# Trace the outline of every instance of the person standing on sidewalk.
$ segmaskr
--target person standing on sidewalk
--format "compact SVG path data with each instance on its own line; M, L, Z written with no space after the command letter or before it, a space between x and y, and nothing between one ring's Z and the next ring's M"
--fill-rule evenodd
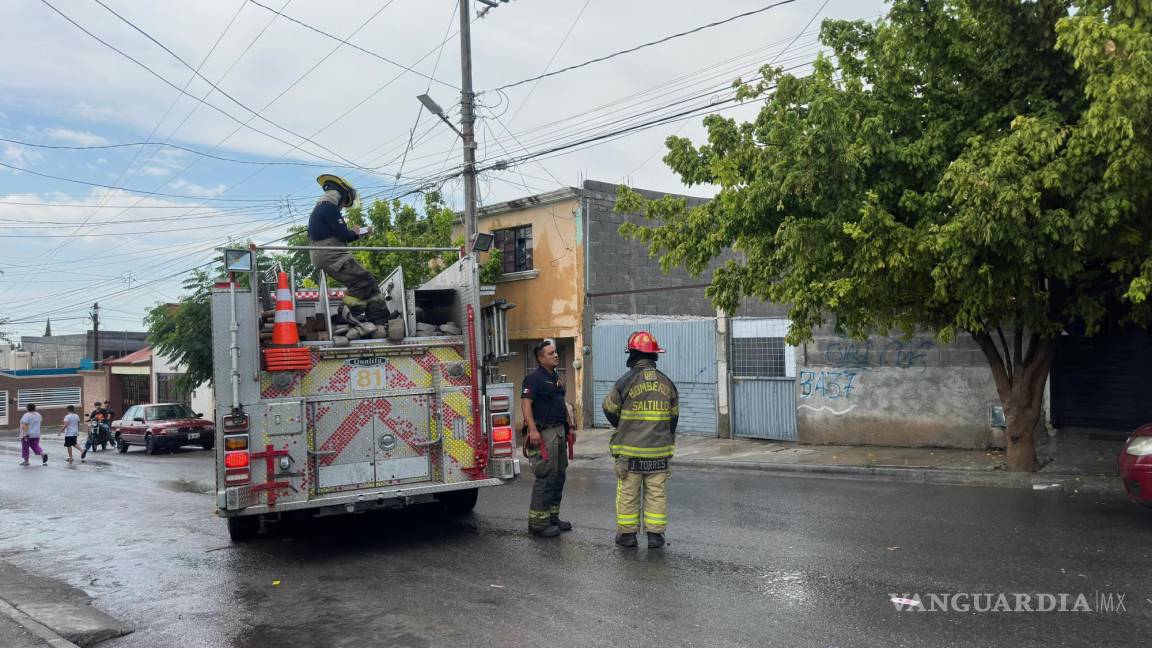
M571 523L560 519L559 514L568 463L568 445L574 438L574 427L566 402L566 388L556 369L559 364L559 355L552 340L544 340L532 349L539 367L524 378L522 385L521 404L522 416L528 429L526 448L535 479L528 516L529 530L534 536L550 538L572 529Z
M641 498L643 498L643 526L647 534L647 547L654 548L664 547L667 524L667 483L669 475L669 462L673 454L678 416L678 392L674 382L656 368L657 355L664 352L650 333L640 330L630 336L627 345L629 371L615 383L603 402L602 408L609 422L616 428L611 438L609 448L615 460L614 467L617 479L616 510L617 531L616 544L627 547L637 547L637 533L640 527Z
M19 465L28 466L29 462L30 451L42 457L42 462L45 466L49 457L42 449L40 445L42 415L36 411L36 404L28 403L26 412L22 417L20 423L20 432L22 461Z
M64 433L64 445L68 454L67 463L73 463L73 448L77 445L77 441L79 430L80 418L75 412L75 406L71 405L67 406L68 414L65 415L61 429L58 434Z

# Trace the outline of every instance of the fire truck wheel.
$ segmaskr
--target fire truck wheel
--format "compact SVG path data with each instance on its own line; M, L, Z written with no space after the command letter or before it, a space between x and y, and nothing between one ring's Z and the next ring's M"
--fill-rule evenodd
M477 502L479 489L467 489L442 493L436 496L441 503L447 513L451 515L459 515L467 513L473 510Z
M154 455L158 453L159 449L152 435L148 434L145 438L145 447L146 453L150 455Z
M239 543L249 541L255 538L259 534L261 520L258 516L252 515L253 516L231 517L227 519L228 530L231 541L235 543Z

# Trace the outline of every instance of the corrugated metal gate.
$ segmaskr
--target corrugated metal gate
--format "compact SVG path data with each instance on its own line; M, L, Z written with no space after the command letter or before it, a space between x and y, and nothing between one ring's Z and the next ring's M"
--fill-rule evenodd
M601 405L610 388L625 372L626 346L629 335L638 330L648 330L668 352L660 356L658 368L676 383L680 399L680 414L677 433L707 436L717 436L716 402L717 382L715 346L716 325L714 320L691 320L684 321L639 322L600 324L593 324L593 382L595 421L596 427L609 427L608 423L602 412Z
M784 338L790 323L785 319L733 319L730 345L732 384L732 430L735 437L796 440L795 348L785 345Z

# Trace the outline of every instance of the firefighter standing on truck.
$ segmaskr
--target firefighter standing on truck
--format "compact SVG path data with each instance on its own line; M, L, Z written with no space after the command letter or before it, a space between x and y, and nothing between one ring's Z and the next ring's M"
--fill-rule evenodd
M568 448L574 440L573 422L565 400L566 388L556 369L559 363L558 353L553 341L545 340L532 348L539 367L524 378L522 385L521 404L522 415L528 431L525 447L535 477L529 511L529 530L535 536L549 538L559 536L561 532L573 530L571 523L560 519L559 514L568 463Z
M603 402L603 410L608 420L616 429L610 440L610 451L614 458L617 483L616 507L617 529L616 544L627 547L636 547L642 509L648 548L659 548L665 544L664 536L667 526L667 483L669 475L669 462L673 454L679 409L677 388L671 380L656 368L657 355L664 352L650 333L641 330L630 335L627 345L629 371L615 383Z
M311 213L307 229L309 245L335 248L330 250L311 250L309 254L312 264L318 269L327 273L345 285L346 289L343 304L355 310L363 309L370 321L388 321L388 310L375 278L344 248L361 235L347 227L342 213L342 209L359 206L359 197L352 185L338 176L326 174L318 177L317 181L325 191Z

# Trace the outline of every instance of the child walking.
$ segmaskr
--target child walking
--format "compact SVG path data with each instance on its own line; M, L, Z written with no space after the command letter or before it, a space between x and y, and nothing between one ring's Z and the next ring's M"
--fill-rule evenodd
M22 461L19 465L28 466L29 462L30 450L42 457L43 465L47 464L48 456L41 448L40 443L42 415L36 411L36 404L28 403L26 412L22 417L20 423L20 432Z
M64 445L68 454L67 463L73 463L73 448L77 446L77 442L79 430L80 418L75 412L75 406L71 405L67 406L68 414L65 415L61 429L57 434L63 433L64 437Z

